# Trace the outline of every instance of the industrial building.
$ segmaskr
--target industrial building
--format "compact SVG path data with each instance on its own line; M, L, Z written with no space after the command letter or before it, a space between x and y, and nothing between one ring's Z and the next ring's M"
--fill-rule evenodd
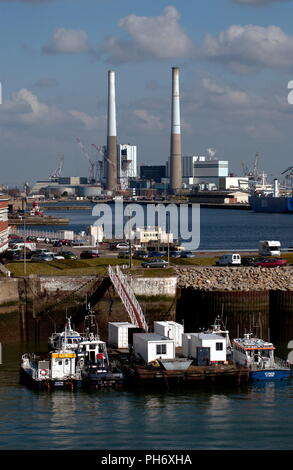
M204 189L212 184L219 189L220 178L229 177L229 162L225 160L219 160L214 158L203 156L184 156L182 159L182 165L183 181L186 185L191 186L199 185L200 189Z
M116 189L120 189L124 190L130 188L130 179L136 179L138 175L137 172L137 146L129 144L117 144L117 159L115 163L117 170L117 178ZM108 151L107 153L107 147L105 147L104 157L103 164L103 176L102 181L107 188L108 163L107 160Z
M0 194L0 253L8 249L8 198L5 196Z
M145 180L153 181L156 183L161 183L162 179L166 178L166 166L164 165L141 165L140 168L140 179Z

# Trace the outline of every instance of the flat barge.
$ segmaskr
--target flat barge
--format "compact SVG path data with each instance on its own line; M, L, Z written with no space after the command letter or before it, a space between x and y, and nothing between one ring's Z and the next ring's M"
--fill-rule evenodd
M47 216L43 217L37 217L31 216L33 217L19 218L9 218L8 221L8 225L15 225L22 226L25 224L26 226L35 225L61 225L59 226L68 225L69 223L69 219L67 218L60 218Z
M131 366L126 366L122 369L125 374L126 382L132 385L149 385L162 386L168 388L173 385L188 385L193 386L198 383L211 384L238 384L247 383L249 379L249 371L245 368L236 367L232 365L206 366L196 366L192 365L186 370L164 370L160 368L150 368L146 366L138 365Z

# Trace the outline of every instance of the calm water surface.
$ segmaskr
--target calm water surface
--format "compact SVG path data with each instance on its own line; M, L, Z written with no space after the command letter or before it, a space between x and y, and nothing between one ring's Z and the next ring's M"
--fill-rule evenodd
M255 213L251 211L242 210L220 209L212 209L202 208L200 211L200 250L211 250L252 249L257 249L259 240L279 240L284 248L293 243L293 214L281 214ZM73 230L79 232L95 222L96 218L92 216L92 210L72 211L63 211L48 211L49 215L60 217L70 218L69 226L50 228L52 230L60 230L64 229ZM44 226L34 227L34 229L44 230ZM198 247L190 247L195 249Z
M57 391L53 393L31 391L18 383L18 362L21 348L10 346L4 349L4 364L0 366L0 449L34 450L39 449L65 450L114 449L124 450L147 449L233 449L284 450L293 449L293 381L227 388L197 388L191 391L166 392L102 391L82 392Z
M292 450L293 445L293 381L244 386L226 389L222 387L206 389L198 388L191 391L149 393L128 391L76 392L59 391L51 394L31 391L18 383L18 365L21 351L19 346L4 348L4 364L0 366L0 449L78 449L224 449ZM256 248L260 239L279 239L285 248L293 241L293 214L265 214L241 211L214 209L201 209L201 240L200 249L235 249ZM63 228L77 231L84 230L94 221L90 211L73 211L53 212L49 214L70 218L70 225Z

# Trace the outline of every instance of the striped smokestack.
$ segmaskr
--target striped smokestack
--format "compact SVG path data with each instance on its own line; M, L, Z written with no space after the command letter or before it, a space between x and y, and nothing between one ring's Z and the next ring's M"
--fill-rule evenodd
M113 191L117 190L117 143L116 120L116 109L115 86L115 71L108 71L108 115L107 138L107 178L106 189Z
M182 185L182 166L181 143L180 113L179 79L179 67L172 67L172 103L171 126L171 138L170 161L170 188L171 192L176 193L180 192Z

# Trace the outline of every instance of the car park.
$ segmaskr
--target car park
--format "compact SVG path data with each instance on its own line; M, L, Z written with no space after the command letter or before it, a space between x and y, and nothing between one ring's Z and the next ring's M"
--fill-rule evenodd
M99 256L99 254L97 250L85 250L87 251L82 251L80 254L80 259L91 259L98 258Z
M167 268L168 266L168 262L165 261L160 259L151 259L153 260L146 261L141 264L142 267L147 268Z

